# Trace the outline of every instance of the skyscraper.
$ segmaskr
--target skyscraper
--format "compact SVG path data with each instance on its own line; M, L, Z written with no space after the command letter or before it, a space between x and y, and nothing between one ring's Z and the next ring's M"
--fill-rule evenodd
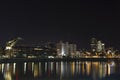
M96 43L97 45L97 39L96 38L92 38L91 41L90 46L91 44L91 51L94 52L96 51L96 46L97 48Z
M61 40L57 45L57 52L59 56L75 56L77 49L77 45L75 44L70 44L67 42L63 43Z
M91 44L91 50L93 53L93 54L97 53L101 53L105 52L105 45L106 44L102 43L103 42L94 38L92 38L91 41L90 46Z

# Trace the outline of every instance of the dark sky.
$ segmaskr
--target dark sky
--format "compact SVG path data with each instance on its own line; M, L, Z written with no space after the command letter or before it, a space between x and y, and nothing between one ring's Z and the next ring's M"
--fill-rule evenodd
M119 47L120 43L120 35L119 37L120 31L119 26L120 26L119 22L120 16L120 7L118 2L113 0L103 0L97 1L89 0L85 0L73 1L75 0L69 1L64 1L58 0L54 1L48 0L50 1L45 0L41 0L37 1L33 0L34 1L23 1L13 2L10 0L7 2L0 2L0 44L2 44L11 39L18 36L25 38L23 39L30 42L35 41L57 41L61 40L75 42L80 44L77 44L82 46L80 47L85 47L89 44L90 38L95 37L101 40L106 43L106 45L112 46Z

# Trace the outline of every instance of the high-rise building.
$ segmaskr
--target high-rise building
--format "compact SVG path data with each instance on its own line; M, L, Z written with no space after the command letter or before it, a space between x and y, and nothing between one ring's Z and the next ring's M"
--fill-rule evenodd
M96 50L98 52L102 52L102 42L100 41L98 41L96 45L97 45Z
M77 45L75 44L70 44L67 42L63 43L61 40L60 43L57 44L57 52L58 56L75 56L77 49Z
M91 44L91 51L94 52L96 51L96 46L97 48L96 43L97 45L97 39L96 38L92 38L91 41L90 46Z
M59 43L58 42L56 46L57 50L57 54L58 56L62 56L62 46L63 42L61 40Z
M98 40L97 42L97 39L93 38L91 40L91 45L90 43L91 47L91 51L94 53L101 53L105 52L105 44L101 42L103 41Z
M77 48L76 44L70 44L69 47L70 52L70 56L75 56L76 54Z
M69 43L67 41L65 44L65 53L68 57L69 53Z

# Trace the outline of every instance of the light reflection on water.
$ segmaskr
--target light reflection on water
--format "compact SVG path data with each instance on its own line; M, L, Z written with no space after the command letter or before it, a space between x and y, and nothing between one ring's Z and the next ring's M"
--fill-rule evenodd
M84 62L35 62L13 63L1 63L0 66L0 80L40 80L38 79L47 80L71 80L84 80L82 79L89 80L105 80L110 78L113 80L116 80L111 78L112 75L113 74L119 75L115 77L118 78L119 78L120 72L120 66L118 62L112 62L114 61L108 62L90 62L86 61Z

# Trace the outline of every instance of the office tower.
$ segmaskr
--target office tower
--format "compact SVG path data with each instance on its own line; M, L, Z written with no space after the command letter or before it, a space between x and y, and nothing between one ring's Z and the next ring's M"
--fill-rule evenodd
M75 56L77 49L77 45L75 44L70 44L67 42L63 43L61 40L57 45L57 52L58 56Z
M94 52L96 51L97 44L96 46L97 42L96 38L92 38L91 41L90 46L91 44L91 51Z

